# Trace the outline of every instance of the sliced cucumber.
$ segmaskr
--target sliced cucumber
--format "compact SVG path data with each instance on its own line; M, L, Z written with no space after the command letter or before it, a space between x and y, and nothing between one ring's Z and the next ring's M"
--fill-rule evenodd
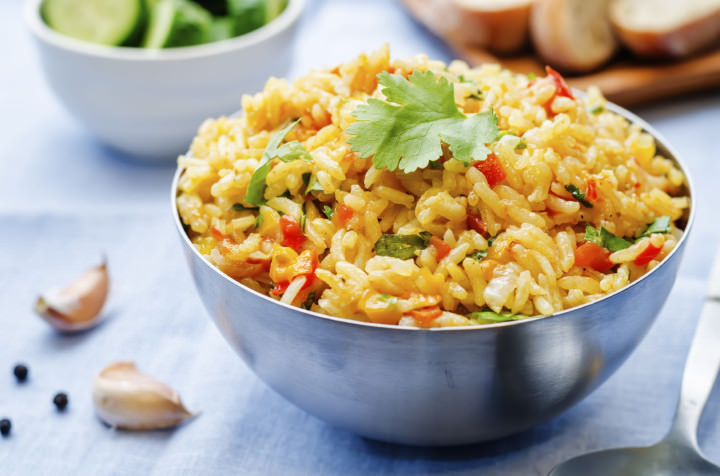
M227 15L228 12L227 7L227 0L195 0L195 2L199 4L215 16L220 16Z
M235 19L235 35L241 35L247 33L263 26L266 22L266 0L228 0L228 8L229 14Z
M288 0L266 0L266 12L265 23L268 23L277 17L283 12L287 5Z
M77 39L95 43L116 46L125 45L144 26L145 18L142 0L45 0L42 5L42 15L48 25L58 32Z
M159 48L195 45L209 42L212 23L212 17L210 13L199 5L188 0L159 0L151 11L149 28L146 33L143 46L149 48Z
M209 37L209 41L213 42L231 38L235 36L235 20L231 17L215 17L211 26Z

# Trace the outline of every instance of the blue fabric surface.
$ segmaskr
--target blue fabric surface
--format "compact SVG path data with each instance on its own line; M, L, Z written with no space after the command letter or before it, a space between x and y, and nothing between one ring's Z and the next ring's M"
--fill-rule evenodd
M171 220L168 197L173 165L149 167L136 164L99 144L62 109L45 84L31 41L20 20L20 2L0 2L0 103L2 107L0 217L0 415L14 420L11 438L0 438L0 475L291 474L467 474L510 475L544 474L560 461L586 451L616 446L649 444L660 438L671 424L685 358L702 303L711 259L720 236L716 192L720 168L716 138L720 117L720 95L716 92L665 102L636 110L667 136L687 162L696 185L697 220L675 288L652 330L623 367L603 386L571 410L524 433L486 444L444 449L407 448L370 441L329 426L289 404L259 381L238 359L209 320L192 285ZM295 49L292 77L313 67L328 66L389 41L394 57L422 53L448 61L452 54L408 17L394 1L309 1ZM92 379L102 367L116 360L129 360L177 389L190 409L203 412L199 418L173 431L141 433L114 432L95 418L91 400ZM74 336L57 335L30 311L37 293L69 278L98 261L104 251L109 259L112 282L107 321L94 331ZM701 445L710 459L720 463L720 395L716 387L707 406L699 432ZM50 401L57 390L66 390L70 397L69 411L58 415ZM10 369L19 360L30 365L30 380L17 386Z

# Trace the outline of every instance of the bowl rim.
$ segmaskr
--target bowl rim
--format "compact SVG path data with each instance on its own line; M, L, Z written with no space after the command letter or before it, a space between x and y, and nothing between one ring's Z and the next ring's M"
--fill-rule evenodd
M178 61L215 56L252 47L266 41L286 30L296 23L304 9L306 0L288 0L288 4L279 16L257 29L239 36L227 39L199 45L161 49L150 49L138 47L112 46L93 43L73 38L56 31L46 24L41 15L41 6L44 0L25 0L24 18L27 25L31 31L39 40L65 50L78 54L92 57L127 61L144 62L152 61L157 62Z
M317 312L290 305L273 299L242 284L224 273L206 259L191 242L183 227L177 207L177 190L179 179L184 169L178 165L173 176L170 195L174 223L184 245L206 266L223 279L245 291L271 303L299 313L296 315L301 318L314 317L345 325L381 329L391 329L395 332L479 332L506 327L526 324L533 322L559 318L609 299L638 285L667 264L674 255L682 250L695 221L696 207L694 193L695 187L686 165L680 158L677 152L661 134L645 120L617 104L607 101L604 107L622 116L633 124L639 124L644 131L652 135L657 145L669 153L670 157L680 168L685 176L690 204L686 226L680 239L667 256L654 268L636 280L621 288L596 300L546 316L540 316L519 320L480 325L428 328L422 328L358 321L351 319ZM239 110L231 116L239 115L243 111ZM184 155L190 155L190 150Z

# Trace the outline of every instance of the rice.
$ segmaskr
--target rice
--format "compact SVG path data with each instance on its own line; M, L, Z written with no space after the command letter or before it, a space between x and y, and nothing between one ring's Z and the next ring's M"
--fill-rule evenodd
M532 80L488 64L474 69L457 60L446 66L423 56L391 61L387 47L335 68L313 72L292 82L271 78L261 93L243 98L243 116L207 120L201 126L187 156L181 156L177 207L193 243L208 261L239 282L289 304L340 317L371 322L422 327L462 326L551 314L596 300L631 283L654 267L674 248L682 233L674 224L690 206L684 175L672 161L656 154L654 139L639 126L604 108L605 101L598 89L591 89L583 100L557 95L557 85L543 78ZM488 145L506 177L493 184L482 170L445 156L436 165L408 173L375 168L371 159L359 157L347 142L355 108L371 97L383 99L376 76L383 70L406 77L414 70L431 71L453 83L456 106L467 116L493 108L501 131L513 131ZM266 179L265 204L253 209L242 201L272 135L297 118L299 122L285 139L302 143L311 160L275 161ZM608 270L577 263L586 249L586 226L630 240L625 248L606 253ZM379 254L377 244L387 234L423 236L428 243L406 259ZM637 238L659 217L670 217L671 229ZM288 240L286 226L293 220L304 228L292 244ZM585 205L567 186L593 193L591 208Z

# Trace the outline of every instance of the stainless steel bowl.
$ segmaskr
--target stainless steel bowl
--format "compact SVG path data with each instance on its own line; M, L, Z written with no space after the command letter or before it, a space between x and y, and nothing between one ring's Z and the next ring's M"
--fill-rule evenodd
M548 419L574 405L605 381L629 356L654 322L672 287L694 218L694 204L686 219L685 234L670 255L659 266L629 286L592 303L558 313L550 317L471 328L416 329L352 321L320 314L279 303L234 281L205 260L189 241L177 214L175 201L177 182L183 170L176 171L172 196L176 227L199 294L221 333L257 376L292 403L327 422L376 440L413 445L451 445L481 442L518 432ZM610 109L637 123L654 136L660 153L677 161L691 184L687 171L665 140L648 124L622 108L610 104Z

